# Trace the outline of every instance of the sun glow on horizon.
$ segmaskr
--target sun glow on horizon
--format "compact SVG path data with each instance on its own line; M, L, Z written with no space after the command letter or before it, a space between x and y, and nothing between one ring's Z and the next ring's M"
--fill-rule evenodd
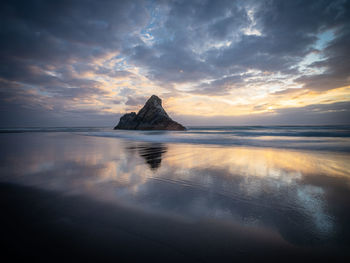
M2 117L9 124L15 122L36 125L61 122L66 126L80 119L82 125L95 125L95 120L106 125L126 112L137 111L153 93L163 99L166 111L178 117L188 117L189 123L204 120L209 124L216 122L215 116L252 116L251 124L261 122L260 116L268 114L286 122L301 123L313 122L316 118L299 119L311 111L317 115L318 123L350 123L346 115L350 110L350 76L348 71L349 57L347 21L344 17L350 17L345 2L332 3L325 1L321 3L285 1L281 5L274 2L254 1L219 2L212 0L208 1L156 2L146 0L134 6L133 1L112 1L105 5L93 4L84 6L67 3L57 8L58 13L46 17L47 9L53 10L52 4L48 3L39 7L44 18L40 19L28 9L26 16L19 16L17 11L4 17L5 30L1 33L4 45L0 52L3 59L0 74ZM18 10L16 4L7 3L5 10ZM291 109L295 109L298 113L291 114Z

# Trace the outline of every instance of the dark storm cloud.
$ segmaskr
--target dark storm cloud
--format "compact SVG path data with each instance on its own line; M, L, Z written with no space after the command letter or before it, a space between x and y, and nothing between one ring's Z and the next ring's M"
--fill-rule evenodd
M232 29L236 27L241 27L247 23L247 18L244 12L240 12L241 16L235 16L237 15L227 17L220 19L212 24L208 26L208 33L212 36L217 39L222 40L226 39L231 33L236 31L232 30Z
M238 43L227 48L221 49L215 61L218 66L235 66L262 70L277 71L288 71L307 54L314 50L312 46L317 40L316 35L322 31L338 27L343 27L345 23L345 13L346 8L340 0L337 4L333 1L260 1L257 5L253 5L257 30L258 28L262 35L246 35L241 38Z
M35 107L35 114L48 115L47 108L62 109L63 119L68 106L74 105L74 100L98 96L101 101L113 103L113 99L105 98L106 92L100 89L101 83L97 77L93 80L83 76L88 73L116 79L137 77L127 68L135 66L142 70L142 74L171 93L163 96L176 96L176 84L187 83L192 87L188 92L192 94L213 95L226 95L234 88L244 88L244 84L252 83L248 70L267 71L281 74L286 78L293 78L307 89L326 90L349 84L350 60L349 56L350 36L349 21L350 1L313 0L307 1L284 1L280 0L252 1L213 0L199 1L118 1L76 0L48 1L40 0L18 1L1 1L0 12L0 70L1 90L1 100L4 104L2 116L4 122L16 117L22 110L30 120L27 109ZM322 59L309 65L307 69L323 69L315 75L304 75L298 64L307 54L318 51ZM316 45L320 34L328 30L333 31L333 36L322 48ZM107 56L117 57L121 64L102 65L94 62ZM136 105L141 100L129 97L127 101L118 98L119 104ZM135 92L130 89L120 87L120 96L131 96Z
M137 106L142 105L147 101L147 97L140 96L138 97L132 96L128 96L125 105L132 106Z
M0 69L0 77L17 81L39 84L44 76L37 78L37 72L33 72L33 66L40 70L46 70L51 67L64 67L75 62L86 63L94 59L121 48L121 39L127 34L131 34L146 21L147 15L142 5L135 1L13 1L3 2L1 10L0 51L1 64ZM46 78L54 80L51 76L46 74ZM104 72L111 75L119 73Z
M330 89L349 84L348 80L350 63L349 56L349 20L350 14L349 1L266 1L260 3L255 13L256 22L262 34L261 36L244 36L238 44L222 51L216 62L218 66L223 65L229 66L231 60L233 65L237 65L249 68L254 68L262 70L288 72L303 58L315 48L312 46L316 40L316 34L329 30L336 30L335 39L325 48L324 55L325 61L314 63L312 67L326 67L327 69L324 74L313 76L302 76L297 80L308 88L317 89Z
M6 78L14 72L19 71L26 65L35 66L46 68L50 65L59 66L73 61L86 62L104 55L111 51L116 51L121 48L123 37L132 33L147 21L148 15L142 4L137 1L34 1L2 1L1 7L0 54L2 65L0 71L0 76Z
M101 95L106 94L106 92L101 90L97 90L93 88L88 87L82 88L67 88L59 86L55 86L53 87L51 86L46 88L47 92L48 91L56 97L69 98L71 99L76 98L87 98L92 95Z
M150 78L158 81L174 83L192 82L213 77L219 77L226 72L218 71L203 51L199 50L201 47L223 39L227 37L231 38L242 30L243 26L248 24L248 20L247 15L243 8L233 1L176 1L172 2L168 2L167 9L171 9L166 15L163 27L156 27L151 30L152 34L162 36L162 39L158 40L151 47L144 43L139 45L132 51L131 61L148 69ZM167 33L165 36L160 33L164 31L164 27Z
M209 53L208 59L218 68L221 68L230 72L241 72L246 70L253 69L264 71L280 72L285 73L290 73L291 68L297 64L310 50L306 48L317 39L315 38L311 38L313 39L304 43L299 43L300 47L294 51L287 48L283 52L279 46L281 43L266 36L261 36L250 35L246 36L242 36L241 40L236 44L224 49Z
M98 70L95 71L96 74L106 75L113 78L120 78L132 76L133 74L125 70L118 70L120 71L109 69L111 68L99 67Z
M318 104L297 108L280 109L276 111L277 115L276 121L281 123L288 124L288 122L293 123L304 124L302 125L319 124L323 125L332 124L348 124L348 117L350 113L350 102L336 102L338 103L322 104Z
M243 5L242 5L237 1L224 0L214 1L211 0L207 1L173 1L169 2L170 11L165 24L168 30L177 38L187 38L192 41L207 40L212 37L221 40L232 36L241 31L243 27L249 24L249 19Z
M118 70L108 67L95 65L92 63L86 64L88 63L78 63L80 62L72 64L72 68L75 69L73 70L79 74L92 73L102 76L107 76L111 78L117 78L115 79L121 78L130 77L134 76L134 74L126 70Z
M66 109L64 101L82 95L77 93L87 91L78 90L71 93L71 91L62 93L61 88L59 90L60 94L55 95L55 97L47 97L23 88L19 85L11 83L4 83L0 80L0 119L2 120L1 127L13 127L36 126L41 126L44 124L47 126L83 126L108 125L112 126L119 116L118 114L114 114L103 112L99 110L87 109L82 110L74 109ZM3 86L6 85L6 90Z
M325 88L330 89L347 83L349 60L347 40L343 33L347 26L349 14L349 3L345 1L205 1L176 1L169 3L165 26L168 33L166 41L157 42L153 45L143 44L137 46L133 51L132 60L137 64L149 69L149 77L165 82L195 82L199 80L220 78L224 75L236 74L252 69L290 74L297 74L301 77L303 72L298 72L298 63L302 61L306 55L315 51L315 45L318 39L317 35L327 30L337 30L335 38L325 50L325 62L330 69L323 75L314 77L319 79L331 77L335 79L341 77L337 84L328 82ZM224 45L217 47L213 44L217 40L231 41L228 46ZM244 32L250 25L261 34L248 34ZM310 81L308 77L302 77L298 80L307 86ZM152 31L156 36L158 31L163 31L163 27ZM222 90L218 89L218 95ZM199 88L198 92L203 93Z
M24 83L36 88L38 91L45 92L50 96L56 96L56 95L68 98L75 98L79 97L83 98L92 95L102 95L107 93L99 89L100 83L97 81L89 79L77 78L73 76L70 71L64 68L54 70L57 75L52 75L47 73L41 68L35 65L21 63L11 69L15 71L8 71L7 74L3 74L3 77L9 81ZM12 89L8 89L15 96L17 91ZM5 83L9 82L2 82L3 88L6 88ZM12 64L4 64L4 67L8 67Z
M212 81L207 83L201 84L190 91L191 93L200 94L205 94L209 95L212 94L219 95L223 95L228 94L228 92L234 88L239 88L245 86L243 85L244 81L244 77L240 75L233 75L235 76L226 77Z
M94 96L102 96L106 93L99 88L100 82L72 75L73 70L80 74L79 64L88 64L95 59L102 57L111 52L115 52L122 49L123 39L132 38L134 33L148 20L148 14L142 1L55 1L31 0L33 1L2 1L0 11L0 56L1 62L0 67L1 91L2 111L2 123L29 125L31 119L36 124L41 122L53 126L52 118L59 124L61 120L72 123L72 114L68 113L66 107L74 104L73 98L85 99ZM103 74L118 78L129 75L127 71L112 71L99 68L92 70L99 74ZM95 119L99 112L82 111L78 113L76 109L74 115L82 114L81 119L90 120Z
M335 88L347 85L349 85L350 69L350 18L346 26L342 27L336 34L336 38L325 48L325 52L326 58L323 60L312 64L312 67L317 68L324 68L325 72L321 74L300 77L297 81L304 83L307 88L315 90L326 90L331 88ZM350 13L348 10L348 17L350 17ZM350 9L350 5L348 9Z
M210 66L200 61L191 50L183 48L183 44L179 43L165 43L152 48L147 48L143 46L138 46L134 49L134 53L130 58L138 65L148 68L149 71L148 76L151 80L160 81L166 83L170 82L177 83L191 82L205 78L209 75L213 74L213 70Z
M14 1L2 2L2 30L1 34L2 42L1 46L3 55L12 56L19 56L23 58L42 59L58 59L76 57L82 55L94 56L104 52L106 48L113 48L120 47L121 43L120 40L125 34L129 34L136 30L141 25L146 22L147 15L142 4L137 1L53 1L35 0L33 1Z

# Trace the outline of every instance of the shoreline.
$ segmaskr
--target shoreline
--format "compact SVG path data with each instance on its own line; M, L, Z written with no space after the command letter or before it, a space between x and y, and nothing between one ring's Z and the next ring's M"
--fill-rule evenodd
M1 218L1 224L6 231L1 236L4 252L10 255L34 259L38 261L78 261L83 260L108 262L115 260L138 261L147 259L157 262L212 262L216 260L223 262L242 262L258 260L262 257L273 262L280 260L287 261L307 262L311 260L335 262L349 257L348 253L343 255L337 250L325 252L321 246L308 249L299 248L288 245L276 235L259 229L241 229L232 225L228 233L219 226L209 225L214 222L206 222L186 223L172 220L166 217L140 213L131 209L127 209L110 204L93 200L82 196L74 196L68 197L58 193L10 184L0 183L0 197L2 210L7 216Z
M1 134L0 169L0 201L3 214L0 224L3 228L1 240L3 249L9 256L26 256L41 261L135 261L151 260L155 262L220 262L293 261L303 262L318 261L341 261L349 258L350 237L349 172L348 155L318 152L241 147L209 147L197 145L142 143L110 138L87 136L77 136L73 133L26 133L22 134Z

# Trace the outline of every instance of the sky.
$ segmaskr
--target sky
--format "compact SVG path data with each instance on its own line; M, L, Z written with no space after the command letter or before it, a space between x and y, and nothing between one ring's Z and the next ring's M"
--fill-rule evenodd
M123 114L132 111L138 111L153 93L163 99L163 106L173 119L186 125L305 125L350 124L350 0L292 0L265 0L253 1L247 0L145 1L60 0L55 1L31 0L23 1L3 0L0 5L0 127L35 126L114 126Z

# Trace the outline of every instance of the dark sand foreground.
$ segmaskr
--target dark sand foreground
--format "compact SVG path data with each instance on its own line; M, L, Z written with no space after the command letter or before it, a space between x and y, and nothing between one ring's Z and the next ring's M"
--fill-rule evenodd
M0 196L2 211L1 223L2 229L2 256L14 259L32 259L36 261L94 261L98 262L113 261L142 261L147 260L169 262L229 262L284 261L306 262L311 260L335 262L334 260L345 261L349 255L347 251L341 251L335 248L302 248L290 245L275 234L259 228L251 228L233 225L228 222L219 224L210 220L192 223L172 219L163 215L140 213L132 209L114 205L110 203L100 202L82 197L67 197L58 193L7 184L0 184Z

